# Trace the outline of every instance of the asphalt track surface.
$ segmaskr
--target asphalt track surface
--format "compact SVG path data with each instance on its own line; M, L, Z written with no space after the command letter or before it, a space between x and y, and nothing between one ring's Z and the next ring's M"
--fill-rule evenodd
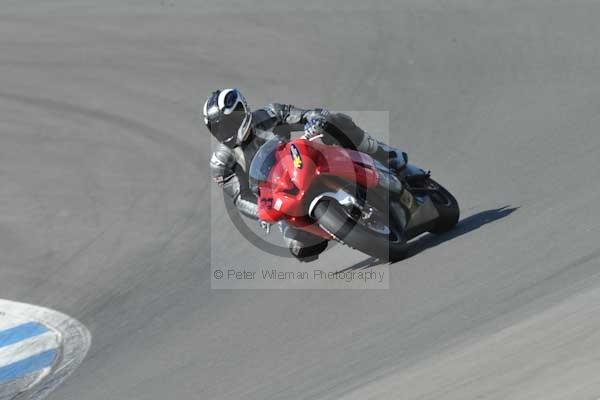
M3 1L0 17L0 298L47 306L75 317L89 328L94 342L84 363L49 399L363 399L594 399L600 397L600 251L599 246L600 152L600 3L588 0L552 1L338 1L326 4L315 1L220 2L83 0L46 2ZM389 110L391 142L406 149L414 162L427 168L461 200L464 221L450 234L419 239L409 259L391 265L390 290L210 290L210 255L227 253L232 263L273 263L272 258L247 244L226 219L223 204L214 201L207 167L211 143L198 115L206 94L222 85L242 88L253 106L275 101L342 110ZM364 260L364 255L337 247L317 261L324 268L348 268ZM211 216L222 219L220 229L211 232Z

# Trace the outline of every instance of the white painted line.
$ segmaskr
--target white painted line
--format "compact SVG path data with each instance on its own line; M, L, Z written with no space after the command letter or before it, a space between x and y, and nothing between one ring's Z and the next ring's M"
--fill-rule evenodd
M50 372L51 368L46 368L38 374L33 374L9 383L3 385L3 392L0 396L0 400L16 400L18 395L18 394L22 392L22 388L32 387Z

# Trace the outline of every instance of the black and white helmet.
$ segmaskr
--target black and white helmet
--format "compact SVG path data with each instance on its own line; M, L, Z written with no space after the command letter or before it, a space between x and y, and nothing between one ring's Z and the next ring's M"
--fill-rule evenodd
M249 134L252 117L245 98L237 89L224 89L213 92L205 102L203 111L205 124L211 133L218 141L227 145L233 147L243 142Z

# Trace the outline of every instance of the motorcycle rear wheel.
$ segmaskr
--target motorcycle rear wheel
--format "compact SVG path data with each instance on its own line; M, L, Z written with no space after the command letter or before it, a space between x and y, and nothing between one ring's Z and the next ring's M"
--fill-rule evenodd
M457 225L460 217L460 210L458 202L454 196L447 190L433 179L429 178L425 183L426 188L435 190L436 191L429 195L437 210L440 215L433 228L429 231L434 234L440 234L449 231Z

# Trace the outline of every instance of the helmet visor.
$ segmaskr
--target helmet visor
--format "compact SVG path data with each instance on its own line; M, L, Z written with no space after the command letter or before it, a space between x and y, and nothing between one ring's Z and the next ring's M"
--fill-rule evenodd
M239 128L241 127L247 115L242 106L240 110L235 110L230 114L226 115L222 114L215 119L206 121L208 128L212 134L219 142L224 143L232 141L237 137Z

